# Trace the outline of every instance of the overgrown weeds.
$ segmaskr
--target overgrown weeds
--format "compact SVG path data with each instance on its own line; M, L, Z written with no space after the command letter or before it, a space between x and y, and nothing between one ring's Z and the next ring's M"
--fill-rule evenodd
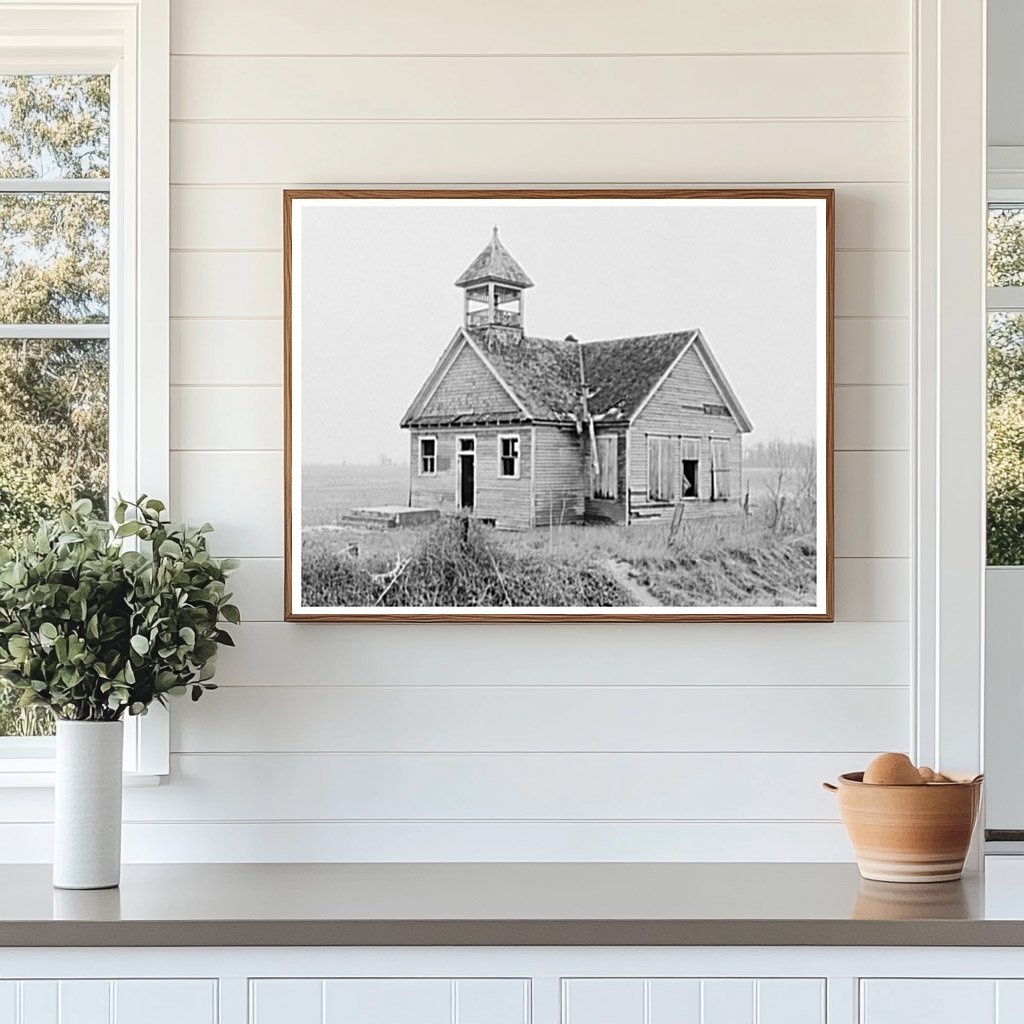
M629 605L629 597L605 571L583 552L552 553L510 548L494 532L469 519L451 517L422 532L408 553L359 555L335 551L329 535L306 534L303 544L302 594L304 607L607 607Z

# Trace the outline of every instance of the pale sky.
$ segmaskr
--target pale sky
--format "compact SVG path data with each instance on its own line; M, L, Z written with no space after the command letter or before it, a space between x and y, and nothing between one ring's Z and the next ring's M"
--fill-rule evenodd
M503 243L535 283L526 293L526 334L556 338L572 334L583 341L700 328L755 426L747 442L813 439L815 426L816 277L815 212L811 207L706 207L637 203L630 206L578 205L561 201L557 206L474 204L411 206L388 203L358 207L341 202L303 209L301 246L302 460L305 464L371 463L384 453L403 463L408 457L407 434L397 424L462 320L462 291L452 283L487 244L496 223Z

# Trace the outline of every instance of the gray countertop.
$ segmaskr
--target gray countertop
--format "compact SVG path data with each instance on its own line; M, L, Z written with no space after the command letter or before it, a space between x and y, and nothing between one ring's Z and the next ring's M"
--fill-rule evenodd
M349 864L129 865L118 890L78 892L52 890L49 865L7 865L0 872L0 946L145 946L696 945L845 945L1024 946L1024 909L1019 898L1008 899L1004 911L994 910L978 875L953 883L901 885L863 881L852 864L696 864L550 863L394 864ZM1010 883L1016 893L1024 882L1024 865Z

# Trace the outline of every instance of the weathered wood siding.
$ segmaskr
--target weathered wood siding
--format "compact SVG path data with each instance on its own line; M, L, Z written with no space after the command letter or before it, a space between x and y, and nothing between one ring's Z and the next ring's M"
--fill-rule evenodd
M722 405L723 400L697 353L692 350L686 353L635 421L629 433L629 488L633 494L633 511L654 512L642 509L646 500L648 481L647 438L652 435L668 436L671 440L673 475L673 499L679 495L681 479L681 438L688 437L699 439L698 497L694 503L702 506L702 512L736 510L742 497L742 435L731 416L709 415L703 412L704 404ZM712 486L710 437L730 439L730 485L732 497L726 502L711 502Z
M615 500L592 497L585 497L585 516L588 521L607 522L622 524L628 521L628 511L627 494L628 490L627 467L627 429L624 425L613 429L597 431L597 437L613 435L616 439L617 467L617 496ZM590 440L589 435L583 439L587 452L588 462L592 462L590 454ZM584 494L588 493L589 489L585 487Z
M445 512L456 512L459 507L457 497L457 450L459 437L473 436L476 440L476 501L473 515L479 518L494 520L495 526L507 528L526 528L532 525L530 470L531 460L531 429L527 426L519 428L447 428L440 430L411 430L410 453L411 505L439 509ZM518 479L499 477L499 454L498 435L516 434L520 440L520 474ZM420 474L419 441L420 437L437 437L437 471L434 476Z
M573 428L538 426L535 431L535 448L533 461L535 522L538 526L580 522L584 518L586 485L584 470L584 452L582 440Z
M475 516L492 520L497 527L519 529L533 526L530 473L532 432L529 426L475 431L477 455L476 474L476 503ZM499 477L500 460L499 435L518 435L520 442L519 479Z
M502 416L507 418L519 415L520 409L481 359L468 345L464 345L423 410L424 416L457 415Z

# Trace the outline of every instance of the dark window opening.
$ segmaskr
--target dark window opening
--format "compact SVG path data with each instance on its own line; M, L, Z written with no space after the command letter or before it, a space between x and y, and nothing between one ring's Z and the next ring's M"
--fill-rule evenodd
M698 497L698 477L699 461L695 459L682 459L682 466L681 495L684 498L694 498Z

